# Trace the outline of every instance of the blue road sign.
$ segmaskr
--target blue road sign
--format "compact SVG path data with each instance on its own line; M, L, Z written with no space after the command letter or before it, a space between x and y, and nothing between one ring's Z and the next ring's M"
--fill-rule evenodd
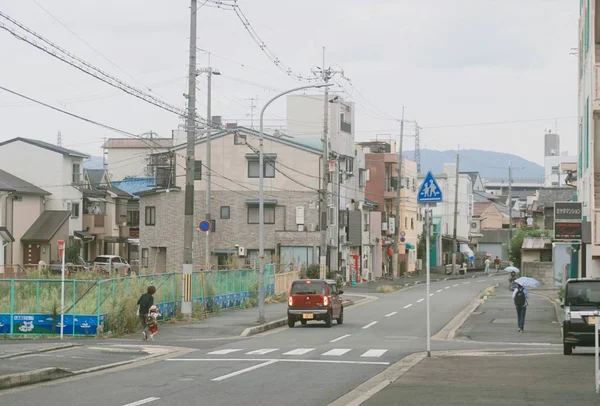
M206 220L202 220L199 224L198 227L199 231L208 232L210 231L211 227L211 226L210 222Z
M435 203L442 202L443 199L442 192L437 182L431 172L429 171L419 189L418 194L418 203Z

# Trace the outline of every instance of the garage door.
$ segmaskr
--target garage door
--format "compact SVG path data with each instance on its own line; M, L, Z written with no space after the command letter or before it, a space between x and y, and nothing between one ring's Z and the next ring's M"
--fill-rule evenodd
M479 243L478 246L478 252L481 253L486 253L494 258L497 256L501 259L506 259L508 258L503 258L503 253L502 244L500 243Z

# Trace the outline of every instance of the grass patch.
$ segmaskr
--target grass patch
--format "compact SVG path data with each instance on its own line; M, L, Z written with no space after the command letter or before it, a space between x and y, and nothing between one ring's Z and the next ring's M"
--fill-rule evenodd
M377 286L376 292L379 293L392 293L400 289L399 288L399 287L388 285L383 285L378 287Z

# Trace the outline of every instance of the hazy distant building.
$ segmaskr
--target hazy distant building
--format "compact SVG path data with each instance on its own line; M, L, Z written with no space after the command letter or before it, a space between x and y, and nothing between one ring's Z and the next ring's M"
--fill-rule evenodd
M551 156L555 156L560 155L560 138L558 134L548 132L545 134L544 145L544 152L545 150L544 156L546 157Z

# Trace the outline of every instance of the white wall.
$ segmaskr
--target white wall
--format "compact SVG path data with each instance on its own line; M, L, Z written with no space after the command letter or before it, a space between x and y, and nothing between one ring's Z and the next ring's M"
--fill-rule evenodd
M36 220L44 210L44 206L42 202L44 198L40 196L28 195L22 195L22 201L13 201L12 224L12 228L11 232L16 242L10 244L9 247L12 251L12 264L19 264L23 265L23 253L22 246L20 239Z
M118 181L122 180L126 177L145 177L147 168L147 160L150 154L151 150L150 148L108 148L108 170L111 176L110 181ZM164 149L158 149L158 148L153 151L158 152L166 151Z
M566 173L562 170L561 165L565 163L577 163L579 159L575 156L549 156L544 158L545 183L544 187L561 186L565 186ZM558 173L553 173L552 167L558 167Z
M454 208L456 184L455 169L455 164L444 164L444 171L447 176L436 177L438 184L442 190L444 201L433 209L433 217L441 217L441 233L448 236L452 236L454 224ZM470 222L471 218L470 212L470 208L472 200L472 184L469 176L465 174L459 174L458 202L457 231L457 238L469 241Z

